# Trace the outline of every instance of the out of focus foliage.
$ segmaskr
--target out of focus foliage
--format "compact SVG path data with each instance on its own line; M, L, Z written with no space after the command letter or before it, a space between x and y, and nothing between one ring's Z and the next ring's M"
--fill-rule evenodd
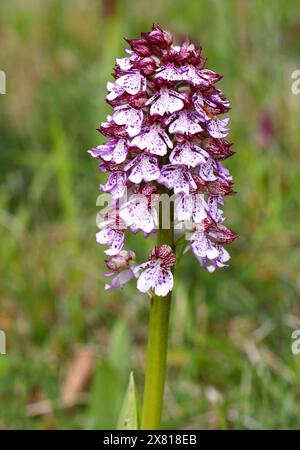
M299 428L300 357L291 353L291 331L300 327L299 293L300 239L300 97L291 93L291 72L300 68L300 5L298 0L200 0L151 0L26 0L3 0L0 5L0 68L6 72L8 94L0 96L0 271L0 328L7 334L7 355L0 355L0 428L113 428L116 424L130 370L134 369L140 392L143 381L145 343L147 336L148 300L132 286L110 293L104 292L101 274L104 270L103 248L94 243L97 187L102 177L85 150L102 142L96 128L110 110L104 101L106 80L110 78L115 56L122 56L125 46L123 37L137 37L141 31L148 31L154 21L170 30L179 41L186 37L202 45L210 68L223 74L222 88L233 104L230 116L236 155L228 164L235 178L238 195L229 199L226 206L227 224L239 233L239 239L231 247L232 260L230 269L211 274L204 273L192 255L186 255L178 271L172 313L166 405L163 426L167 428ZM152 243L137 235L130 242L141 260Z

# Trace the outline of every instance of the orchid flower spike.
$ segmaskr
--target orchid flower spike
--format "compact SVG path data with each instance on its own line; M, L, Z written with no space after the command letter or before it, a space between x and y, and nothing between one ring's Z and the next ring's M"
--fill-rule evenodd
M135 265L135 253L124 249L126 233L142 232L146 238L155 233L160 225L157 208L162 190L175 200L174 217L171 222L180 223L182 232L186 235L186 245L194 254L201 267L211 272L227 265L230 255L222 246L233 241L237 235L223 225L224 218L221 207L224 203L224 196L233 194L231 175L221 162L233 154L230 143L226 139L229 119L223 117L230 109L229 102L215 85L221 78L219 74L205 68L205 60L201 53L202 49L187 41L175 46L172 35L155 24L150 32L142 34L140 39L129 39L126 58L117 58L113 76L116 81L107 83L108 92L106 99L113 109L113 113L99 126L99 131L110 140L88 151L90 155L98 160L100 170L109 174L106 183L99 186L100 190L110 194L112 200L109 217L105 215L96 239L99 244L108 246L105 252L109 257L107 264L111 272L105 276L114 276L111 285L106 285L107 289L122 286L132 279L137 280L137 288L142 292L153 292L158 296L166 296L173 288L173 269L176 261L175 248L163 244L153 249L147 262ZM110 215L114 207L115 213Z

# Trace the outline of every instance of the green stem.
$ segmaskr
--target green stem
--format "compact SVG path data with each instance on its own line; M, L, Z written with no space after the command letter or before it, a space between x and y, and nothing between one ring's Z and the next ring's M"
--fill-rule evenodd
M154 294L151 300L149 329L146 364L146 371L142 411L141 424L141 429L146 430L155 430L160 428L161 417L162 413L164 391L166 362L167 356L168 334L169 317L171 301L171 291L166 297L159 297ZM170 229L162 229L161 221L162 213L160 204L160 226L157 232L157 245L167 244L174 248L173 206L170 210Z

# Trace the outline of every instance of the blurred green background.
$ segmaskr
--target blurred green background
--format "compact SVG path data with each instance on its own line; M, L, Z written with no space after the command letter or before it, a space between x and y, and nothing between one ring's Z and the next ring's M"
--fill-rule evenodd
M163 0L25 0L2 0L0 6L0 68L7 73L7 94L0 96L0 271L0 327L7 335L7 355L0 355L0 428L114 428L130 370L134 369L138 387L142 391L149 305L146 296L139 294L132 283L123 290L106 293L103 288L104 248L95 244L97 187L102 176L85 150L104 141L96 129L110 109L104 101L106 80L110 79L115 56L122 57L125 46L123 37L137 38L141 31L150 31L153 21L170 30L179 42L186 36L203 47L203 54L208 57L208 67L225 75L219 85L232 102L230 140L235 143L236 156L225 162L234 175L238 195L227 200L226 208L227 224L239 233L239 238L231 247L231 268L211 274L201 270L193 255L186 255L178 271L172 310L165 409L163 428L300 428L300 356L293 355L291 333L300 326L299 292L300 288L300 169L299 160L300 128L300 97L291 93L291 72L300 68L300 4L298 0ZM144 259L153 242L136 235L130 242L140 261Z

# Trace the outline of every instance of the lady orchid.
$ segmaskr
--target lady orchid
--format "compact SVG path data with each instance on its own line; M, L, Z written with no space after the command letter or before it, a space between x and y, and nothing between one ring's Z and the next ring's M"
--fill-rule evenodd
M98 159L100 170L109 174L105 184L100 184L99 189L111 195L111 204L99 226L100 230L97 234L97 242L109 246L105 252L109 257L106 263L111 272L105 275L113 277L111 284L105 289L122 286L132 279L136 279L138 291L151 293L153 304L158 304L156 314L167 321L168 314L161 302L168 304L174 283L173 272L176 260L176 243L174 239L174 228L186 237L186 250L191 250L201 267L211 272L227 265L230 256L223 246L235 240L235 234L223 225L224 217L221 209L225 196L233 194L231 175L221 162L232 155L231 144L226 140L229 119L218 117L230 111L229 102L215 85L221 78L219 74L205 68L205 60L201 54L201 48L186 41L179 45L174 45L172 35L155 24L150 32L141 34L141 38L127 40L130 47L125 58L117 58L113 76L116 81L107 83L106 101L113 107L113 114L99 126L99 131L110 140L106 143L90 150L91 156ZM124 249L125 233L143 231L145 238L157 232L157 244L151 252L147 261L136 265L134 252ZM146 375L143 422L145 427L159 423L160 414L159 405L153 410L152 398L155 374ZM149 350L148 362L151 366L151 357L161 362L164 370L165 359L160 346L154 353ZM167 194L173 206L166 208L160 204L160 194ZM170 210L168 226L163 226L163 213ZM150 317L149 347L152 338ZM162 396L163 382L156 399Z

